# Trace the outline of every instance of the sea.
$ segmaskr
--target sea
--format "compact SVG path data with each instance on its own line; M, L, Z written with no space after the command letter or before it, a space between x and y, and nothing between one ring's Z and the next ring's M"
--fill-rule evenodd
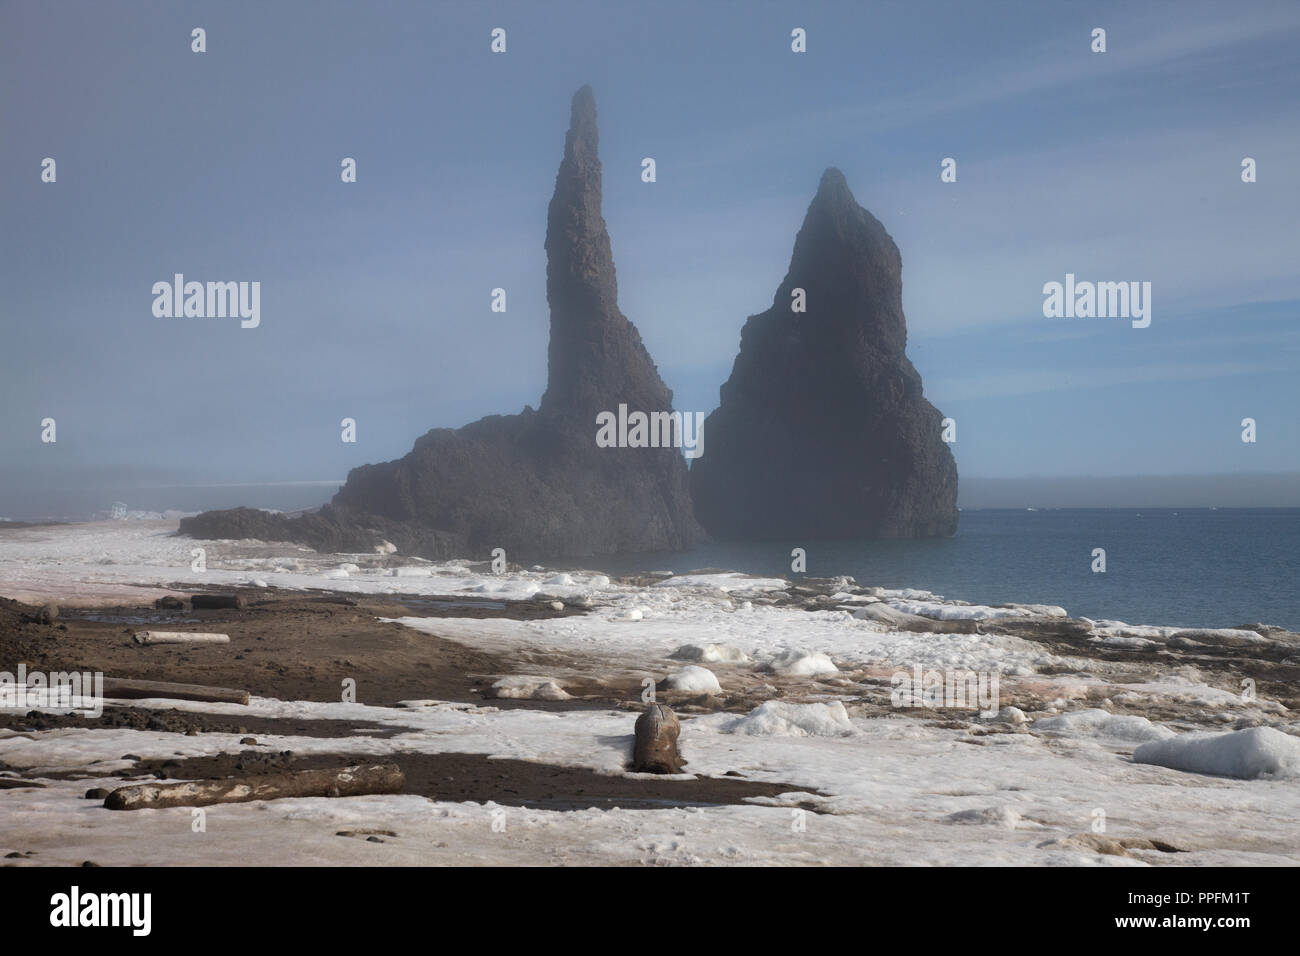
M860 585L920 589L976 604L1037 603L1063 606L1071 615L1152 625L1220 628L1264 622L1300 632L1300 509L1255 509L1000 509L962 510L958 532L952 538L915 541L805 541L709 544L688 552L591 558L567 564L596 567L614 573L667 570L676 573L707 567L794 578L791 550L804 549L808 576L852 576ZM1094 570L1096 549L1104 550L1105 571Z
M1063 606L1071 615L1136 623L1209 628L1266 622L1300 632L1300 508L1044 509L963 509L957 533L952 538L915 541L850 540L723 543L704 545L690 551L591 557L548 561L547 566L585 568L617 573L725 568L749 573L800 578L792 569L792 549L805 551L808 577L852 576L860 585L919 589L977 604L1037 603ZM242 504L289 511L317 506L332 495L340 481L194 487L172 490L140 489L121 494L133 517L159 517ZM109 517L102 493L92 500L70 497L55 519L80 520ZM1093 571L1098 547L1105 551L1105 571Z

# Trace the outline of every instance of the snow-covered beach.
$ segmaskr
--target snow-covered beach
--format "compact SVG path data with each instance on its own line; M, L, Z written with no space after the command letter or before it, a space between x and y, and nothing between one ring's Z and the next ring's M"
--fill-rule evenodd
M0 788L0 850L27 864L105 864L593 864L1194 865L1290 864L1300 861L1293 834L1300 815L1300 726L1290 688L1300 668L1300 638L1286 631L1255 625L1207 630L1071 618L1067 608L1041 605L980 606L922 591L872 588L870 581L762 578L722 570L618 578L599 571L512 568L496 575L486 561L428 562L395 554L327 555L287 544L193 540L175 535L174 520L15 528L0 532L0 595L31 605L137 607L196 588L240 589L241 593L351 595L373 599L428 599L430 612L386 614L404 629L491 654L508 665L487 676L481 704L416 694L396 707L354 702L253 697L248 706L154 699L122 702L123 706L229 717L361 722L370 727L336 737L258 732L255 745L238 733L185 734L123 726L0 729L0 770L8 780L43 784ZM187 808L114 812L82 796L90 788L112 788L139 762L241 753L477 754L625 776L633 724L648 684L680 714L687 775L789 784L789 792L731 803L628 809L552 809L506 801L446 801L418 794L277 800L208 808L202 833ZM441 597L500 606L518 602L565 607L557 616L444 616L432 608ZM203 547L206 570L193 570L195 547ZM193 654L232 655L238 643ZM381 842L339 836L382 832ZM968 677L970 696L952 699Z

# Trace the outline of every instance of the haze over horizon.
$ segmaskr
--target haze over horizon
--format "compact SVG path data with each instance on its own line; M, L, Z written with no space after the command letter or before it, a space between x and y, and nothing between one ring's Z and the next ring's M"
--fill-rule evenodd
M1069 9L757 4L738 15L674 2L610 11L575 3L566 17L518 3L472 8L395 2L372 10L320 2L306 19L296 7L116 6L72 2L53 8L15 2L0 9L0 172L6 290L0 384L0 517L51 515L98 499L150 510L231 506L305 507L333 490L291 484L402 456L423 432L537 405L546 381L545 221L573 89L591 81L599 108L605 203L623 311L637 326L680 410L711 411L730 370L745 317L769 307L822 169L834 165L901 248L910 355L935 406L956 421L962 507L1097 507L1300 506L1300 275L1296 269L1300 192L1286 163L1300 148L1299 8L1289 3L1152 5L1106 13ZM153 317L151 285L180 271L191 279L261 281L262 322ZM1066 277L1153 283L1153 323L1043 317L1042 285ZM507 28L509 52L491 55L489 31ZM341 158L357 158L357 183L339 182ZM808 30L808 53L790 53L793 26ZM1107 28L1108 52L1089 51L1092 27ZM940 183L942 158L957 158L958 182ZM208 52L190 52L192 27L207 29ZM357 443L338 440L343 417L357 420ZM508 312L490 311L490 290L507 289ZM55 417L59 441L42 444L40 422ZM658 182L641 182L642 157L656 158ZM39 181L45 156L57 159L57 183ZM1240 181L1244 156L1258 161L1258 182ZM1257 442L1240 440L1246 417L1257 421Z
M1044 508L1158 509L1163 508L1300 508L1300 473L1242 474L1225 475L1083 476L990 478L970 475L962 479L957 505L964 510ZM9 493L9 510L0 514L0 520L22 521L40 519L83 520L99 512L107 512L120 499L130 510L152 512L176 511L189 512L245 506L292 512L316 507L327 502L343 483L342 479L265 482L169 483L134 483L121 481L46 489L32 495Z

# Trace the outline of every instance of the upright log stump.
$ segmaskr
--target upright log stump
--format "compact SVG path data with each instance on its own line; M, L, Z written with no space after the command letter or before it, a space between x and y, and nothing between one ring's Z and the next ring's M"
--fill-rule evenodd
M669 706L652 702L636 720L632 771L665 774L679 774L685 762L678 752L677 742L680 732L680 722Z

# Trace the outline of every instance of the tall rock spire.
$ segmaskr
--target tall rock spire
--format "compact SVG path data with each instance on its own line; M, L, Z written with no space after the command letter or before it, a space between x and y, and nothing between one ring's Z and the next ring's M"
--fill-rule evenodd
M590 413L615 407L621 401L644 411L669 409L672 393L665 387L636 329L618 309L617 284L610 239L602 213L602 166L599 158L595 100L589 85L574 94L564 153L549 208L545 247L547 255L547 292L551 313L547 389L541 401L542 413Z
M601 178L594 98L588 86L573 97L570 126L549 212L545 244L551 321L548 386L539 410L488 417L456 429L436 428L421 436L403 459L354 468L331 504L299 519L242 510L206 513L183 523L182 532L201 537L253 534L275 540L297 540L331 550L367 551L384 539L404 553L430 557L485 557L502 547L511 560L686 549L704 535L693 517L686 462L676 447L601 447L597 442L599 412L671 412L671 398L633 325L619 312L610 240L601 212Z
M881 223L857 203L841 171L827 169L796 238L790 266L769 310L747 319L730 380L721 387L721 404L707 419L708 452L693 465L691 479L696 515L709 533L722 538L782 538L928 537L952 535L957 525L957 472L952 453L941 437L942 415L923 396L921 378L905 354L907 334L901 296L901 255ZM800 289L806 310L794 310Z

